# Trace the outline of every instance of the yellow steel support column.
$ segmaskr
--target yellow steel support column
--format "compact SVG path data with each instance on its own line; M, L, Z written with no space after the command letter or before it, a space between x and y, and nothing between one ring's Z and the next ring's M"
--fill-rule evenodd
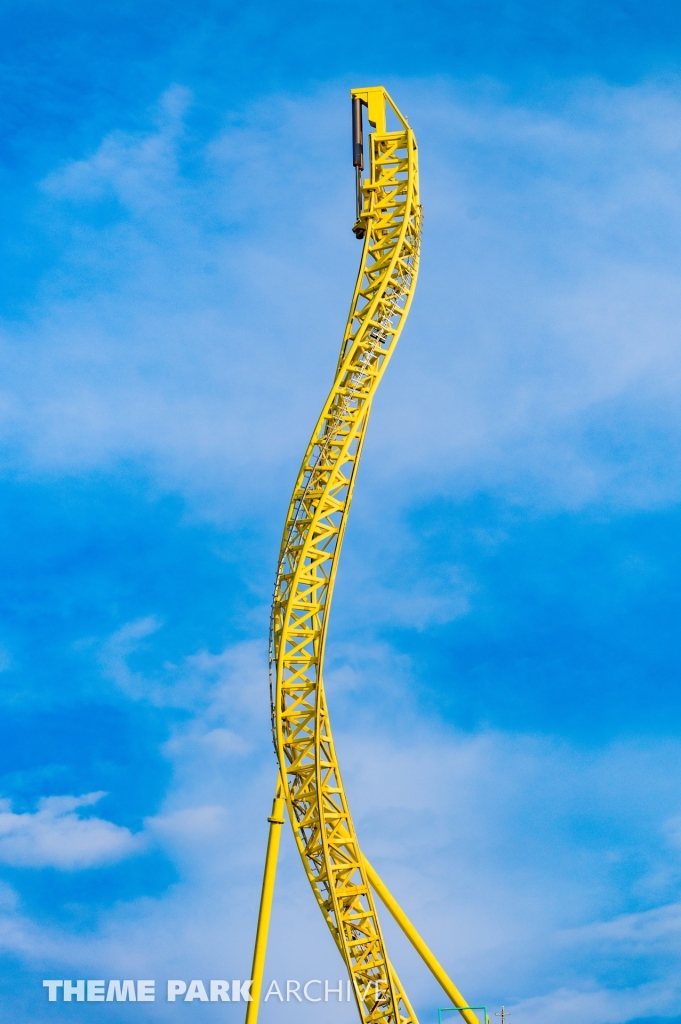
M465 1007L469 1005L437 959L421 937L365 856L363 855L364 864L372 887L412 944L443 989L456 1007ZM472 1010L461 1010L461 1016L470 1024L480 1024L479 1019Z
M272 904L281 831L284 820L285 801L282 796L282 785L279 777L271 815L268 819L270 825L257 928L251 976L252 980L251 993L252 1001L247 1004L246 1024L256 1024L257 1020L261 993Z

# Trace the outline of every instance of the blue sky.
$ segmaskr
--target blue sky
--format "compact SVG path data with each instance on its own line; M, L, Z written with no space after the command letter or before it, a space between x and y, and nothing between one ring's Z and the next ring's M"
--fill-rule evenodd
M189 1003L48 1005L42 978L247 978L275 769L269 736L266 655L268 607L282 522L298 463L331 379L357 266L348 122L350 86L385 83L419 136L425 224L421 276L410 320L376 401L339 573L327 658L327 689L348 792L365 850L471 1002L512 1007L516 1024L657 1024L679 1020L678 958L681 945L681 707L679 642L681 383L681 13L669 2L394 4L389 11L356 4L99 3L3 3L1 7L3 271L0 290L2 560L0 806L0 1015L3 1021L241 1020L241 1006ZM338 978L338 960L285 831L266 977ZM447 1002L388 920L389 948L423 1023ZM354 1021L352 1005L265 1005L262 1024Z

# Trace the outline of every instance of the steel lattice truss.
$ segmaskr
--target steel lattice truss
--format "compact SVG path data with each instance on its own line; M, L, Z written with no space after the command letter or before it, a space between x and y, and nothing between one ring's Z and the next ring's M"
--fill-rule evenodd
M342 782L330 726L322 678L323 659L331 597L346 521L373 398L405 322L415 287L419 257L421 218L418 191L417 149L414 134L382 89L356 90L374 115L377 130L369 135L370 175L362 185L362 208L358 224L365 233L360 269L333 385L310 440L291 499L280 552L272 612L270 646L273 731L290 820L307 875L322 912L349 971L362 1020L370 1024L416 1024L415 1017L387 955L373 897ZM399 131L385 131L385 102L390 103L400 122Z

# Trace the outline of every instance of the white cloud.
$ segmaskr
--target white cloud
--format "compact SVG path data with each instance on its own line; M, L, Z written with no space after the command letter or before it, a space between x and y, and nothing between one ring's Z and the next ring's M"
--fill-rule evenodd
M94 201L112 195L127 209L139 215L162 214L177 203L176 189L178 181L177 144L183 130L183 117L191 100L191 92L180 86L175 86L162 95L156 115L156 130L145 136L129 136L116 131L105 138L95 153L87 159L73 161L48 175L42 183L43 190L56 198L77 202Z
M622 742L600 751L581 750L547 738L491 733L458 737L418 714L398 686L389 705L384 694L372 713L336 731L341 763L358 830L367 854L469 1000L515 1007L523 1019L563 1024L570 1005L581 1008L576 1018L604 1022L669 1013L677 991L676 967L681 930L677 895L681 863L665 843L665 820L679 802L668 781L678 777L678 743ZM417 1005L433 1007L441 996L390 922L387 927L394 959ZM634 913L619 913L633 903L646 908Z
M401 666L402 678L390 693L395 666L377 651L369 669L379 695L358 717L356 690L331 683L341 765L363 848L469 1000L495 1006L503 1002L530 1023L561 1024L573 1013L597 1024L618 1024L633 1018L671 1013L678 994L677 971L681 913L674 897L681 875L678 851L667 843L668 822L678 815L678 742L625 742L594 752L546 738L488 732L474 736L458 735L409 704L409 665ZM86 942L78 934L35 926L18 905L6 901L0 932L5 948L41 963L72 963L107 976L135 967L154 976L222 976L225 948L235 977L248 971L275 764L264 743L255 750L243 751L233 724L240 719L246 736L268 725L238 697L251 654L239 648L202 662L210 672L221 661L193 721L180 728L165 749L175 776L162 810L145 824L145 836L166 851L179 868L182 879L162 896L110 907ZM305 881L287 828L284 833L267 970L271 977L336 977L339 961ZM393 959L424 1019L443 999L409 946L382 913ZM294 1019L293 1010L279 1007L276 1019Z
M675 903L637 913L620 915L612 920L595 922L580 928L567 930L560 937L559 941L566 946L592 944L602 947L608 944L615 949L618 957L651 955L656 947L662 946L668 949L674 946L681 946L681 903Z
M677 340L680 268L675 240L681 227L681 196L678 185L680 102L678 84L610 90L597 82L576 86L558 114L507 106L488 94L460 97L446 87L415 96L420 130L426 212L422 274L403 349L387 377L372 426L377 453L371 471L389 479L399 471L422 491L481 486L500 488L529 500L554 501L570 506L604 498L646 504L679 494L677 475L656 461L650 433L664 446L679 446L679 421L677 415L681 362Z
M675 444L680 423L674 399L679 382L678 153L681 106L676 85L619 90L588 83L557 116L407 82L405 108L419 127L427 217L422 280L407 332L377 402L357 498L363 542L373 543L367 521L377 510L382 552L396 537L405 558L410 540L390 522L416 498L487 485L532 500L573 505L596 498L643 504L675 496L679 482L646 444L650 431ZM178 156L184 143L179 116L169 115L144 136L110 135L95 154L53 173L44 189L66 209L112 196L124 213L99 229L77 223L60 274L46 282L29 324L6 331L4 354L8 394L0 407L18 465L60 472L130 458L222 518L283 515L285 497L333 367L359 251L349 232L353 187L346 159L345 95L274 101L249 110L207 148L200 182L183 176ZM519 1020L558 1024L573 1018L604 1024L673 1010L678 985L668 962L677 953L678 821L678 745L627 743L595 753L527 736L451 734L413 705L409 660L378 644L362 648L362 670L346 644L341 667L330 666L342 763L363 844L469 997L516 1006ZM162 623L149 615L125 625L100 646L102 673L129 698L189 712L162 748L175 773L165 804L144 830L177 863L182 879L161 898L122 903L106 912L90 937L36 927L19 905L4 908L0 936L7 949L48 963L92 964L100 974L143 967L150 977L199 965L222 972L225 948L233 949L234 978L248 971L274 768L269 742L265 642L197 653L150 674L134 670L134 654ZM44 804L31 816L1 811L0 860L74 868L141 850L143 840L101 819L80 817L79 804ZM288 839L284 843L272 934L271 971L333 977L339 964ZM465 614L474 586L454 564L420 586L404 567L378 594L379 619L423 626ZM426 1017L441 998L392 929L397 962ZM609 456L607 438L628 439L632 457L619 464ZM613 955L625 957L631 978L622 984L608 974ZM311 150L307 164L288 142L304 133ZM356 694L362 687L377 698L358 716ZM661 952L657 979L645 956L651 945ZM86 276L90 284L70 299L68 289Z
M676 81L628 88L609 88L594 82L578 85L557 114L508 105L490 91L465 95L442 83L403 83L404 100L419 128L426 219L421 280L406 335L379 395L367 450L363 494L399 508L416 495L489 485L532 500L572 505L602 499L648 504L678 495L670 457L681 436L677 401L681 372L676 326L681 314L676 238L681 227L678 175L681 102ZM29 322L5 330L4 429L16 461L45 469L107 465L120 458L140 460L161 482L201 498L201 507L223 517L247 515L266 496L285 493L331 377L359 253L348 228L352 213L352 181L346 158L345 101L338 90L299 100L273 97L240 114L193 160L194 178L182 171L184 91L175 89L166 98L167 111L147 134L108 136L93 155L56 170L44 183L52 204L67 203L75 227L58 273L46 282ZM97 227L77 219L78 205L107 194L116 197L121 215ZM305 137L308 160L288 141Z
M161 628L161 622L154 616L147 616L123 625L101 646L100 661L104 677L112 681L130 698L134 700L147 696L148 682L142 674L133 672L128 665L128 657L139 648L141 642Z
M263 644L258 641L246 641L229 647L217 654L204 650L187 656L178 664L166 663L153 674L133 671L129 664L129 659L143 647L145 640L163 627L156 615L148 615L124 624L100 645L99 660L103 676L112 682L128 697L134 700L146 700L158 707L176 707L194 711L198 716L193 722L192 729L200 722L210 730L201 738L215 749L223 751L240 749L243 741L224 726L226 722L243 732L250 724L252 717L266 707L267 671Z
M566 1024L570 1021L597 1021L601 1024L620 1024L627 1021L659 1015L676 1019L680 989L675 978L671 977L662 982L655 982L637 987L609 990L595 987L580 989L562 988L548 995L520 1001L513 1006L513 1013L529 1024L539 1024L546 1021L552 1024Z
M224 831L225 809L220 806L206 806L202 807L192 807L147 819L147 826L173 842L190 843L201 843L218 835L222 835Z
M55 796L42 798L35 813L13 813L10 800L0 800L0 862L19 867L51 867L70 871L114 863L141 851L144 845L142 838L131 833L128 829L96 817L81 818L77 809L92 806L105 794L100 792L79 796Z

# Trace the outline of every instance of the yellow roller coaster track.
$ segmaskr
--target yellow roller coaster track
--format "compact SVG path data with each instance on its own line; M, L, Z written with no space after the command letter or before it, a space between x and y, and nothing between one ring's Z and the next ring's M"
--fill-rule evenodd
M311 437L291 499L281 545L273 599L270 638L270 675L273 735L280 771L272 815L252 974L252 1000L247 1009L247 1024L257 1021L280 832L286 807L309 883L349 973L361 1020L367 1024L417 1024L416 1017L388 959L373 892L379 895L469 1024L479 1021L360 851L338 764L327 709L322 673L329 610L342 541L373 398L406 320L414 292L419 262L422 213L419 201L417 144L412 130L383 87L352 89L353 123L353 162L357 172L357 218L352 231L363 241L362 258L333 385ZM364 145L362 129L363 107L374 130L368 136L369 178L362 180ZM393 132L386 129L389 110L398 126Z

